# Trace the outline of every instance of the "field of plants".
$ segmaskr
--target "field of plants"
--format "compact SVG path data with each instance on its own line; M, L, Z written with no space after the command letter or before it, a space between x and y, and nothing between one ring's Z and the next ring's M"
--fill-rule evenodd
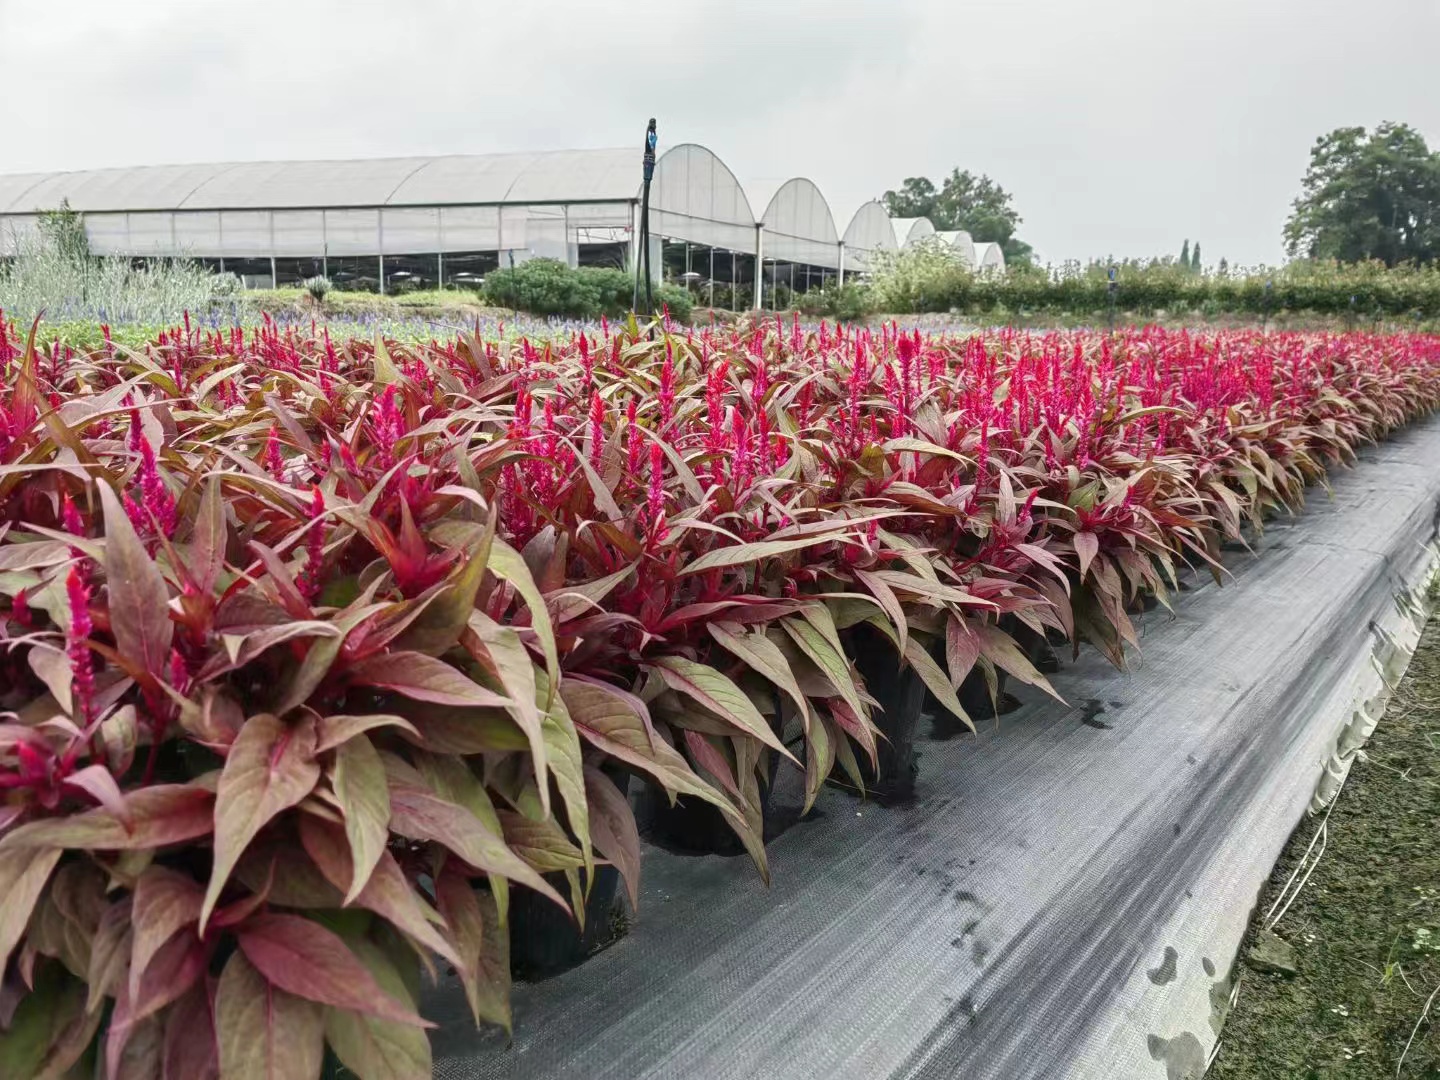
M1187 566L1219 571L1221 544L1300 504L1305 487L1370 441L1440 406L1440 339L1418 335L1193 334L1158 330L947 337L768 320L708 331L630 322L535 343L468 334L422 346L281 328L174 327L133 348L105 337L80 349L0 318L0 1077L62 1077L100 1064L108 1077L314 1077L338 1063L365 1080L431 1076L419 981L453 968L477 1022L510 1027L510 974L580 949L616 888L640 899L641 833L701 849L743 848L764 877L767 797L780 767L803 772L808 810L824 784L901 800L915 778L910 742L923 698L964 726L993 713L1008 679L1048 690L1057 645L1090 643L1120 666L1138 642L1131 614L1172 597Z

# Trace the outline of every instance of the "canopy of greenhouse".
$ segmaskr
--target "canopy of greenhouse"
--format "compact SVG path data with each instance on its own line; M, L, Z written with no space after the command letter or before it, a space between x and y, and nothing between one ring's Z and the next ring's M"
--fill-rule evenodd
M419 287L477 281L494 268L544 256L575 264L635 266L641 202L641 153L636 147L479 155L143 166L0 176L0 257L17 254L43 213L66 206L81 214L93 254L140 258L188 257L240 275L249 284L294 284L320 273L347 287ZM723 265L734 278L736 253L745 275L753 275L756 255L774 272L777 263L802 268L806 283L823 282L828 271L866 272L875 251L895 251L935 232L928 219L890 219L878 202L863 203L841 235L830 204L814 181L800 177L746 191L727 164L704 145L681 143L658 154L650 195L651 264L665 266L663 243L685 243L684 268L702 267L713 277Z
M1003 272L1006 267L1004 252L999 243L987 242L983 242L974 244L975 260L974 265L977 270L986 271Z
M776 187L765 202L761 218L764 228L763 248L766 259L832 269L839 267L839 237L829 204L817 186L810 179L798 177L787 180ZM765 187L756 184L752 189L757 193L768 193Z
M344 161L263 162L137 167L0 176L0 253L13 250L16 235L34 227L37 213L65 205L84 214L92 251L102 255L228 257L351 256L486 251L575 259L578 246L631 242L640 195L641 155L637 149L609 149ZM706 147L681 143L658 156L651 196L653 236L748 252L754 249L756 218L732 171Z
M916 218L891 218L895 244L899 248L905 248L934 235L936 231L928 218L920 217Z
M893 252L898 250L892 223L882 204L877 201L870 201L863 204L857 209L843 235L846 267L862 273L870 268L871 256L876 252Z

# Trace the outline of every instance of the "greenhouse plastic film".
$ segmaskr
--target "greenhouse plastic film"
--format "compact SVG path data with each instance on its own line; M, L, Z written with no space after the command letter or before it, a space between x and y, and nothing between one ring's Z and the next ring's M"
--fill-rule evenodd
M1301 815L1327 800L1379 716L1423 625L1440 513L1440 419L1430 419L1361 454L1357 466L1333 473L1333 492L1311 491L1303 517L1273 521L1251 555L1229 556L1223 589L1205 580L1141 623L1142 649L1122 674L1089 649L1052 680L1068 706L1030 694L1021 709L958 738L939 728L923 744L917 800L886 809L828 790L809 819L794 822L768 846L773 885L767 889L745 859L687 858L647 849L640 909L626 936L575 970L514 991L514 1045L493 1028L476 1032L459 988L447 983L428 1000L439 1077L729 1078L1199 1077L1212 1051L1231 991L1230 969L1260 888ZM794 819L802 794L784 779L775 795L779 819Z

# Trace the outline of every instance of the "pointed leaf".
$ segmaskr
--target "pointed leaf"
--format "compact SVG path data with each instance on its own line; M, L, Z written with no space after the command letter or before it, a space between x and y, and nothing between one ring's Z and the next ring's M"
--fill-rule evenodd
M321 1006L272 986L241 952L231 956L220 978L215 1004L215 1025L221 1074L224 1080L314 1080L321 1072L324 1044L323 1016Z
M971 730L976 728L961 704L955 689L950 680L924 647L917 641L911 638L905 650L905 658L937 700Z
M317 722L317 738L316 753L324 753L368 731L382 727L396 727L411 734L417 739L421 738L421 734L410 721L401 716L390 714L375 714L371 715L337 715L321 716Z
M482 612L472 611L464 640L466 648L490 677L498 682L509 698L508 710L529 741L532 759L544 809L549 813L549 786L547 781L546 750L540 710L537 705L537 688L535 667L518 633L509 627L499 625Z
M556 891L537 873L513 852L469 810L427 791L409 786L398 786L391 780L391 830L404 837L440 843L476 869L497 874L540 892L561 906L566 906Z
M32 911L62 853L58 848L27 847L0 851L0 973L4 969L10 955L23 936Z
M795 703L808 729L810 715L809 702L799 688L784 653L760 631L746 632L741 624L730 622L707 623L707 630L720 645L789 696Z
M189 785L158 785L129 792L126 797L130 817L129 828L107 809L100 808L67 817L46 818L22 825L0 839L0 853L18 848L53 847L102 850L144 850L195 839L212 832L214 795L203 788Z
M492 546L489 569L498 577L510 583L522 597L530 613L531 623L537 634L546 663L548 687L542 709L548 711L560 678L559 663L553 628L545 601L519 552L498 538Z
M1074 544L1079 563L1079 580L1083 583L1092 560L1099 551L1099 537L1092 531L1079 531L1074 536Z
M240 949L258 972L274 986L311 1001L418 1027L431 1027L411 1007L384 992L341 937L315 921L296 915L273 913L255 916L236 929Z
M326 1008L324 1021L326 1040L343 1066L361 1080L431 1080L433 1066L429 1041L424 1031L416 1027L376 1018L345 1009ZM367 940L354 940L350 946L383 991L413 1008L414 1004L401 976L382 950Z
M1010 636L993 625L983 623L974 625L982 655L1023 683L1036 686L1063 703L1062 699L1044 676L1037 670Z
M142 873L135 886L132 911L133 941L130 964L129 989L132 998L139 998L142 978L158 950L180 930L198 923L203 899L203 890L191 877L159 865L151 865Z
M509 706L509 700L476 683L461 672L443 661L421 653L401 651L372 656L350 667L348 673L352 682L392 690L412 699L446 705L484 707Z
M105 566L110 624L119 653L140 670L158 677L167 672L173 628L168 609L169 592L163 577L136 534L116 495L107 483L99 483L97 487L103 507L106 533Z
M349 905L365 886L389 839L390 802L383 763L370 740L362 734L342 744L334 752L333 788L345 820L344 828L353 860L353 879L348 883L345 904Z
M652 667L672 689L692 699L744 732L794 761L793 757L748 697L732 680L713 668L678 656L660 657Z
M215 843L214 865L202 908L200 927L202 933L234 865L259 830L277 814L300 802L315 787L321 772L315 757L316 734L314 717L308 716L291 727L269 713L247 719L230 750L220 777L214 811Z

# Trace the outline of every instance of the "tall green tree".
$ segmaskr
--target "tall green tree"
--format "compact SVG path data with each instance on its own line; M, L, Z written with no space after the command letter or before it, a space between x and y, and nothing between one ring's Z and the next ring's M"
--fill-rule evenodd
M1310 163L1283 234L1290 254L1351 262L1377 258L1390 266L1403 262L1431 263L1440 258L1440 152L1432 152L1419 132L1405 124L1382 123L1372 133L1361 127L1341 128L1319 138L1311 150Z
M1189 267L1194 272L1199 273L1204 268L1201 259L1201 246L1198 239L1192 250Z
M1182 268L1189 269L1191 264L1190 259L1190 246L1188 238L1184 240L1179 258L1179 263Z
M906 178L899 189L885 192L881 200L890 215L896 217L928 217L938 231L965 230L977 242L993 242L1002 246L1008 265L1029 264L1033 249L1014 234L1023 220L1013 206L1012 196L987 175L978 175L956 168L938 187L926 177Z

